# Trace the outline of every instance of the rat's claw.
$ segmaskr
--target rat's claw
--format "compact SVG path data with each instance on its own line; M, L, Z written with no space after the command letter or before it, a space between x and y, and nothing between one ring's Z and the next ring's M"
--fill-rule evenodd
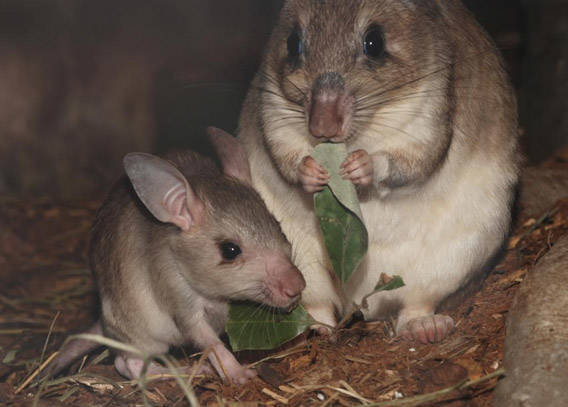
M341 170L339 174L344 179L350 180L353 184L362 185L368 185L372 183L373 169L373 163L368 153L364 150L357 150L349 155L341 166Z
M320 192L329 180L329 175L325 169L314 159L310 156L306 156L302 161L298 169L298 177L303 189L309 193Z

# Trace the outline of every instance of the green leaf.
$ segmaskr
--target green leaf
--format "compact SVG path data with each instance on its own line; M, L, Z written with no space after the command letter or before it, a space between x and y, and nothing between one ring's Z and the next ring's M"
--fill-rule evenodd
M361 308L368 309L368 299L374 295L380 292L385 291L389 291L401 288L405 286L405 284L401 276L396 276L390 277L383 274L379 282L373 291L367 295L362 299Z
M377 285L374 290L374 292L385 291L389 291L404 287L405 285L404 281L403 281L402 277L398 276L394 276L386 283L385 283L381 280Z
M228 320L225 327L233 351L250 350L272 350L293 339L308 329L314 323L301 304L288 314L274 308L268 308L263 305L246 302L240 303L231 303Z
M368 233L364 224L355 187L350 181L344 180L339 176L340 166L348 155L344 144L323 143L317 146L313 155L315 160L323 166L330 173L330 181L323 191L319 192L314 195L315 212L318 219L329 258L334 271L339 278L342 284L346 283L357 268L367 252L368 246Z

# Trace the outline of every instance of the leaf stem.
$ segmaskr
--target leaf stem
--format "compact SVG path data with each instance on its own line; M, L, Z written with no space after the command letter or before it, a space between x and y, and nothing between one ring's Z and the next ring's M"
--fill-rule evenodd
M364 296L361 301L361 305L354 302L352 303L352 307L348 313L342 318L335 329L337 330L341 329L351 320L355 313L364 309L368 308L368 304L367 302L370 297L380 292L389 291L393 289L400 288L400 286L396 286L393 288L388 285L390 284L384 284L370 293Z

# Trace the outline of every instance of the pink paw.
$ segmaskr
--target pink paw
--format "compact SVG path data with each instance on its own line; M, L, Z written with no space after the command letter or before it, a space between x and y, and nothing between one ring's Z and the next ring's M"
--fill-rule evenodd
M298 169L298 177L304 191L311 193L322 191L324 187L329 181L329 175L325 169L310 156L305 156Z
M452 318L448 316L437 314L433 315L429 315L412 319L405 324L399 331L399 335L410 341L418 341L424 344L440 342L450 334L454 327L454 323Z
M341 166L340 176L344 179L350 180L353 184L358 185L366 186L371 184L373 179L373 163L369 154L364 150L357 150L349 155Z
M257 375L256 370L247 368L240 366L240 368L227 371L227 374L231 381L236 384L241 385L248 383L250 380L254 379Z

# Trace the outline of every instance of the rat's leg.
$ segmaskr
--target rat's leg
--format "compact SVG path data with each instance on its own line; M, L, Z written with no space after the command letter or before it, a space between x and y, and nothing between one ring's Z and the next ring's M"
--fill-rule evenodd
M237 384L245 384L257 375L255 370L242 366L220 340L218 335L208 323L203 315L201 318L194 318L190 321L186 321L183 329L184 337L187 341L196 345L204 351L211 350L208 356L209 361L222 379L230 380Z
M341 314L343 305L341 298L334 283L332 267L329 263L325 247L320 236L319 226L315 222L300 222L300 219L285 223L287 236L292 243L293 255L293 262L302 273L306 282L306 287L303 292L301 303L313 319L321 324L316 324L311 327L321 334L330 334L330 327L336 326L336 311Z

